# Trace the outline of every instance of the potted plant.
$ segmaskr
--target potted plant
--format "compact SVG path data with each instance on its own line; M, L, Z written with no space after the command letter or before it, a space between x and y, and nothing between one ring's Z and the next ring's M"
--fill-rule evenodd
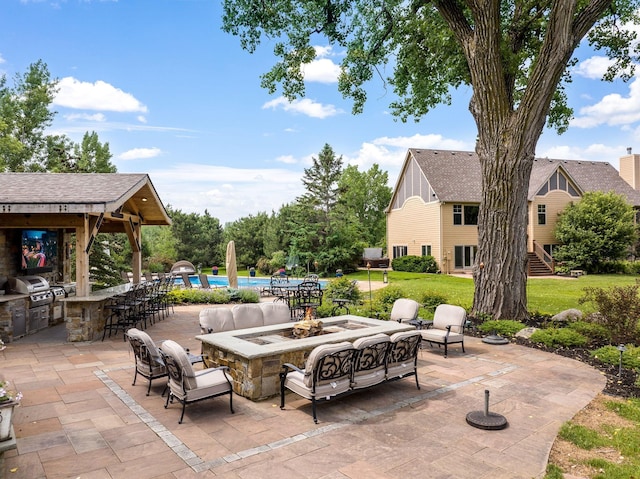
M2 378L0 378L0 442L11 439L11 428L13 416L13 411L14 407L19 405L23 394L12 389L10 383Z
M218 267L214 265L212 268L212 274L214 275L218 275L218 271L219 271Z
M249 271L250 277L255 277L256 275L256 271L254 267L250 267Z

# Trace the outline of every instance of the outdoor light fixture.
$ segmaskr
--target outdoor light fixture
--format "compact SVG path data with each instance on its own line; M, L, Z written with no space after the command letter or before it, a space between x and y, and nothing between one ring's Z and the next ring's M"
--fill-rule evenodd
M619 377L623 376L622 375L622 370L623 354L626 350L626 348L624 344L621 344L617 346L618 351L620 352L619 369Z
M388 283L388 274L386 270L384 270L383 273L383 283L386 284Z
M369 289L370 309L370 316L372 316L372 298L371 279L371 273L370 275L371 267L371 263L367 261L366 268L367 266L368 276Z

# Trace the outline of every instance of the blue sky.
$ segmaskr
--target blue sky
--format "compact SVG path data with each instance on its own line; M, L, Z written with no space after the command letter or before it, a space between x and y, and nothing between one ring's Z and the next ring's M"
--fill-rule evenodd
M271 43L264 43L253 56L240 48L239 39L221 32L221 3L216 0L3 0L0 9L0 72L10 79L26 72L30 64L42 59L61 84L53 106L58 113L52 129L79 142L85 131L97 131L101 142L108 142L119 172L148 173L164 204L188 212L208 212L223 223L263 211L270 213L303 193L302 174L327 142L346 163L357 165L362 172L375 163L388 172L393 187L408 147L473 150L477 130L468 110L469 89L455 92L453 106L440 106L417 123L396 121L387 109L394 96L378 79L371 82L364 114L352 116L350 102L343 99L336 89L337 68L342 52L317 44L318 60L306 70L307 97L293 105L283 100L279 92L272 95L260 87L260 77L274 62ZM535 152L539 157L608 161L617 167L628 146L640 153L640 83L636 77L627 83L599 81L607 61L583 46L567 94L577 116L568 132L560 136L549 130L544 133Z

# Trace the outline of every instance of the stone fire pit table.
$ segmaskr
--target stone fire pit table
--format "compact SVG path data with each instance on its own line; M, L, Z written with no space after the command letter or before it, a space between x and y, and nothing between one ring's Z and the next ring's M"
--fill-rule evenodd
M352 341L358 338L383 333L390 335L397 332L416 329L412 325L351 315L344 315L328 318L322 318L324 332L318 336L296 339L292 333L294 322L282 324L201 335L195 337L203 343L203 353L207 358L207 366L228 366L233 380L233 389L235 393L252 400L259 400L274 396L279 394L279 375L282 364L287 363L303 366L308 355L317 345L347 341Z

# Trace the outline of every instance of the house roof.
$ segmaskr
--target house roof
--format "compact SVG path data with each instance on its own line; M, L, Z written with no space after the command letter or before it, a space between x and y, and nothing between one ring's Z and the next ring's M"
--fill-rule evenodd
M170 225L171 221L147 174L91 173L0 173L0 213L12 213L31 214L100 213L123 212L140 216L143 220L143 224L162 225Z
M477 203L481 201L481 171L479 159L475 152L463 151L409 149L406 163L413 157L421 169L439 200L446 202L464 202ZM610 163L586 161L535 158L530 179L528 200L532 200L540 188L559 167L563 169L578 189L583 192L592 191L611 191L625 195L630 204L640 207L640 192L634 189L620 177L619 173Z

